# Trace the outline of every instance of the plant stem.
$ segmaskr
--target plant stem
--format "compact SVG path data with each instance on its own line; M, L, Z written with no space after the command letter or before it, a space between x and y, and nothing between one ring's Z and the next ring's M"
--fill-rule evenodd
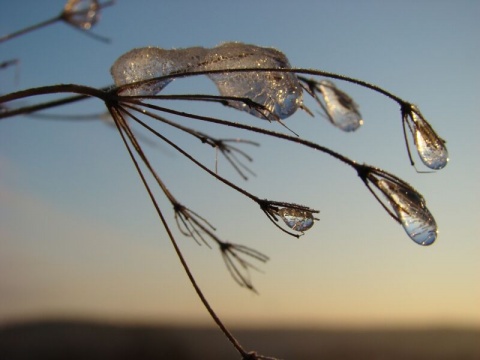
M9 34L0 37L0 43L7 41L24 34L38 29L49 25L62 20L62 14L60 15L55 17L48 20L43 21L39 23L25 28Z
M204 295L196 281L179 247L157 202L147 182L133 153L128 144L124 134L122 128L128 126L121 116L117 108L110 106L108 108L115 121L118 130L140 177L158 214L183 268L202 303L207 310L214 321L234 347L241 354L244 359L249 355L243 348L238 341L222 322L213 309Z

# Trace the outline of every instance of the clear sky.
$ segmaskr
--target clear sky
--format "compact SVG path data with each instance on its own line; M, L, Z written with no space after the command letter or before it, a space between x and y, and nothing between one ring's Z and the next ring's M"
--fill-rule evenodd
M349 93L359 105L366 124L355 133L343 133L319 116L312 118L300 111L285 123L299 135L329 147L360 162L379 166L407 181L423 194L440 228L438 241L430 247L420 247L408 238L403 229L386 214L351 169L321 153L239 131L185 121L189 125L217 136L254 139L263 146L246 150L255 158L252 168L258 175L244 182L220 160L219 172L261 198L301 203L320 210L320 221L298 240L276 230L254 203L215 181L165 145L146 143L152 162L171 191L186 205L213 222L221 239L250 246L269 255L271 259L253 278L259 296L237 286L231 279L218 252L178 236L179 243L209 301L229 326L263 326L480 325L480 169L472 161L479 156L480 1L172 1L121 1L105 10L94 32L112 38L111 45L95 41L62 22L0 45L0 62L19 58L19 67L0 70L0 93L67 82L99 87L113 83L108 69L123 52L148 45L170 48L197 46L211 47L225 41L239 41L278 48L286 54L293 66L337 72L375 83L416 104L447 143L451 159L446 168L434 174L419 174L410 166L405 149L398 106L377 93L337 81L337 85ZM18 117L0 121L0 322L42 317L82 317L112 320L212 324L190 286L116 130L101 121L60 121ZM63 1L5 1L0 12L0 36L60 13ZM200 109L214 115L283 131L281 127L233 110L211 105ZM214 169L215 152L165 129L165 133ZM172 84L171 93L201 93L213 90L205 78ZM103 112L100 101L88 101L50 112L68 114ZM173 228L175 224L170 205L158 196ZM184 104L186 110L195 111L191 104Z

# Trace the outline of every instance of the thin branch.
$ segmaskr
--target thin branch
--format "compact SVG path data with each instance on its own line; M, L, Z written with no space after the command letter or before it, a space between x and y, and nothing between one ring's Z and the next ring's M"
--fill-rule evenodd
M164 227L184 270L202 303L207 310L214 321L234 347L241 354L243 358L247 358L248 354L233 335L226 327L217 315L202 292L193 275L174 237L162 212L133 153L125 137L124 132L128 125L124 120L119 110L112 106L108 106L109 110L116 124L123 141L139 175L148 194Z

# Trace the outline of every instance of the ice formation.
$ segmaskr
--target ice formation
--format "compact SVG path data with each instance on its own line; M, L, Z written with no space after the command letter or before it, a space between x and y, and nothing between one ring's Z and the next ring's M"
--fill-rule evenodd
M363 121L357 105L347 94L340 90L331 82L327 80L320 81L319 87L326 105L326 111L329 118L334 125L347 132L354 131L363 124Z
M430 245L436 240L438 232L437 225L434 218L426 206L425 201L422 196L413 189L402 184L395 182L390 179L381 179L376 184L386 197L394 212L397 216L408 236L418 244L423 245Z
M288 72L255 70L243 72L227 71L241 69L287 69L291 67L285 55L278 50L235 42L229 42L210 49L199 47L167 50L154 47L149 47L134 49L121 56L112 66L111 73L116 85L121 86L143 81L139 84L125 87L121 90L121 95L134 96L154 95L161 91L174 78L162 79L155 79L161 77L189 72L212 71L222 72L206 74L216 85L222 96L246 98L262 106L264 108L248 106L244 101L227 100L228 105L235 108L249 112L255 116L272 120L284 119L293 114L302 105L302 89L295 74ZM149 78L154 80L146 82Z
M278 215L280 216L287 226L296 231L303 232L310 229L314 223L314 218L312 212L305 210L298 209L294 208L282 208L278 210Z
M423 163L428 167L435 170L439 170L445 167L448 162L448 151L445 144L445 141L438 136L433 129L423 117L416 106L412 105L411 110L405 121L409 121L409 127L413 134L416 148Z

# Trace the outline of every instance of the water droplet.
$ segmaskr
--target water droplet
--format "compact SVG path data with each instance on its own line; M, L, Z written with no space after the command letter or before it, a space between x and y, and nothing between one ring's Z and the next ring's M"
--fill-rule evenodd
M76 27L80 28L84 30L88 30L99 21L99 11L100 7L97 0L69 0L66 4L64 8L64 14L66 21Z
M414 138L415 144L419 155L423 163L428 167L435 170L439 170L445 167L448 161L448 152L444 142L435 132L432 128L419 113L417 114L416 110L411 111L411 116L413 123L413 128L415 129Z
M298 209L294 208L280 208L277 213L280 216L287 226L296 231L303 232L309 230L313 226L314 222L314 218L312 212L305 210Z
M360 127L363 123L357 104L347 94L340 90L331 82L327 80L324 80L319 83L319 87L326 105L327 114L332 123L344 131L350 132L355 130Z
M418 244L423 245L431 245L436 239L438 232L437 225L432 215L426 206L425 201L421 195L412 188L402 183L398 183L385 179L377 181L377 184L387 198L394 212L398 217L404 229L410 238Z

